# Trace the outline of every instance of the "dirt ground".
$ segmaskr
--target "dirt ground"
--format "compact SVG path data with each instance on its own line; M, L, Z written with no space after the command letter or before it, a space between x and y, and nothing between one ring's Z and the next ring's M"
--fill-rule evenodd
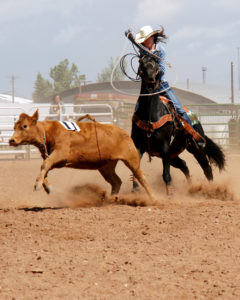
M171 199L167 199L162 178L162 165L160 159L154 158L151 164L147 162L147 156L141 163L157 198L155 202L150 201L142 190L140 195L131 195L130 172L120 162L117 171L123 181L121 195L116 199L108 197L110 188L96 171L87 171L67 169L54 170L48 175L53 188L52 194L48 195L42 190L38 192L33 192L33 185L40 168L41 160L37 159L29 161L18 160L1 161L0 192L0 299L155 299L240 299L240 189L239 185L240 155L235 154L227 155L227 170L221 173L214 169L215 183L208 184L199 166L189 154L184 154L192 174L192 186L188 185L183 175L177 170L172 169L173 184L175 188L175 196Z

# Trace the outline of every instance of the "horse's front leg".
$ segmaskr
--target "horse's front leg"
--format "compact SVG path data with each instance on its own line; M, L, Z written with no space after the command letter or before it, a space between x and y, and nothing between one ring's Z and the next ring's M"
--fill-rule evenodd
M171 197L173 194L173 190L171 182L170 167L170 160L168 156L167 155L163 155L162 157L163 169L163 174L162 174L164 182L165 182L166 186L167 193L168 197Z
M50 193L51 189L51 187L46 177L49 171L50 170L51 170L54 165L61 161L61 159L59 156L58 152L54 151L56 152L52 152L43 162L41 166L41 169L40 174L36 179L34 186L34 190L38 190L43 186L46 192L49 193Z

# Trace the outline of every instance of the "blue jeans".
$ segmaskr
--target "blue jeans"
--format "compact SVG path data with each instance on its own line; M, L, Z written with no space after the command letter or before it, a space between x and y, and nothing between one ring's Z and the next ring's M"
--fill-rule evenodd
M162 90L163 92L159 94L165 97L171 101L177 113L181 115L191 126L193 128L191 121L189 117L183 108L182 105L178 99L169 85L170 84L166 81L162 81L160 84L159 89L160 93Z

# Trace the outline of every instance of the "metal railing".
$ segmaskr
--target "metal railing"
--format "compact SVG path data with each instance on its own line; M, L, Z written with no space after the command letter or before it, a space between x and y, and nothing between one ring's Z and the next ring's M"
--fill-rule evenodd
M40 120L49 119L54 120L58 120L75 121L80 117L86 114L90 114L99 122L105 124L109 124L113 123L113 111L112 107L108 104L81 104L77 105L69 104L63 105L65 106L60 105L59 114L51 113L49 113L50 105L46 105L42 104L44 105L32 105L28 112L30 115L34 113L37 108L39 111ZM63 106L65 112L61 112L63 111Z
M189 109L196 113L204 129L206 135L213 139L216 143L220 144L226 148L240 148L240 105L224 104L200 104L198 105L187 105L188 109ZM117 110L117 124L127 130L131 127L131 119L135 108L135 104L131 103L122 103Z
M71 121L75 121L80 117L86 114L90 114L99 122L106 124L114 123L116 121L117 125L129 131L131 127L131 120L134 110L135 104L120 102L116 112L115 121L114 119L112 106L108 104L81 104L77 105L69 104L64 105L65 112L58 115L49 113L50 105L48 104L30 105L26 110L21 107L0 107L0 157L15 158L28 158L32 157L34 153L38 152L36 148L31 146L22 146L15 148L9 147L8 142L9 138L12 136L14 123L18 118L20 113L24 112L31 115L38 109L39 111L39 120L52 119L62 119ZM222 104L201 104L199 105L188 105L188 108L197 114L206 134L216 142L226 148L240 148L240 105Z

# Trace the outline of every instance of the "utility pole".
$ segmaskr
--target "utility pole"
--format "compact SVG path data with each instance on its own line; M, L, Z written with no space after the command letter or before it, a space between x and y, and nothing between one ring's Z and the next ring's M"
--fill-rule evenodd
M238 88L240 92L240 47L237 47L237 63L238 77Z
M15 93L15 76L13 75L11 76L12 90L12 103L14 103Z
M202 77L203 75L202 79L202 83L205 84L206 82L206 74L207 68L203 66L202 69L202 74L203 72Z
M234 80L233 69L234 65L232 61L231 64L231 103L234 104Z

